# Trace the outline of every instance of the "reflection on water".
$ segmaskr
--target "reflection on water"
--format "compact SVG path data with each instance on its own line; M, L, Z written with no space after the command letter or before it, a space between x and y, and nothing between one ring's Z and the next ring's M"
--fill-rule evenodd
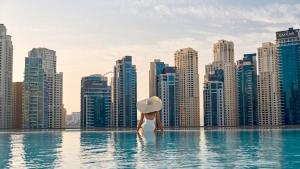
M11 155L10 162L12 166L20 166L20 168L25 168L24 161L24 155L23 151L24 147L23 140L24 135L10 135L10 137L11 143L9 144L11 147ZM21 152L23 153L20 153Z
M103 132L97 131L93 132L89 131L58 131L32 132L20 132L0 133L0 168L109 168L176 168L180 167L191 168L258 168L298 168L300 164L299 158L300 154L300 130L284 130L278 129L248 130L230 129L208 130L199 130L167 131L163 133L154 133L150 135L139 136L134 132L113 132L107 131Z
M25 166L28 168L42 168L46 166L50 168L54 168L57 164L57 159L60 159L60 153L59 148L61 147L62 139L61 132L48 132L44 133L26 133L23 138L23 142L24 148L23 147Z
M114 141L112 137L112 133L110 132L84 132L80 133L80 158L82 166L84 166L88 168L94 167L103 168L113 167L114 169L116 166L116 161L114 158L114 154L116 154L115 149L113 146L114 145Z
M4 167L9 165L9 161L11 157L11 146L10 144L11 140L10 135L6 134L1 134L0 137L0 168L4 168Z

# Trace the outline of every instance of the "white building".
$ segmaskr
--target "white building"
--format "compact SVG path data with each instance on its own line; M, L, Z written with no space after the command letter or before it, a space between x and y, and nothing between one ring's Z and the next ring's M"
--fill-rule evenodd
M278 74L278 61L276 51L277 50L276 45L270 42L262 43L262 47L258 48L259 75L258 78L258 115L259 125L263 126L270 125L281 125L281 119L279 103L280 95L279 91Z
M11 39L11 36L6 34L6 27L2 24L0 24L0 128L12 128L13 124L14 118L12 110L13 106L12 107L13 102L12 97L12 90L13 84L12 84L13 62L13 47Z
M176 51L175 56L175 64L178 83L177 87L178 101L178 109L179 115L180 127L195 127L200 126L200 111L199 100L200 102L199 93L199 85L198 62L198 52L191 48L184 48Z

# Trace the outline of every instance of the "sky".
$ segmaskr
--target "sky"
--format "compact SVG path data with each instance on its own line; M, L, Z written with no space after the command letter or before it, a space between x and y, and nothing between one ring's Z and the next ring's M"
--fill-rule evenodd
M233 41L235 46L235 60L241 59L245 53L256 53L262 42L275 41L275 32L293 27L300 28L300 0L261 0L257 1L247 0L113 0L0 0L0 23L5 24L8 34L12 36L14 48L14 56L13 77L14 81L23 81L25 58L33 47L45 47L57 51L57 70L64 73L64 103L68 113L80 111L80 82L82 77L94 74L102 74L112 71L115 61L126 55L133 55L133 63L137 66L138 88L138 99L146 98L148 94L148 74L150 62L156 59L160 59L170 65L174 65L174 53L181 48L191 47L198 51L199 65L201 104L202 108L202 85L204 77L205 65L213 61L213 54L212 47L214 43L221 39Z

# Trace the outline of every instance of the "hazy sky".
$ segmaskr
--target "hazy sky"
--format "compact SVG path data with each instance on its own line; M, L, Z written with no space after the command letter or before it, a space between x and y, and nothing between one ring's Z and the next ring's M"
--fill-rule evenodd
M212 49L213 43L220 39L232 40L235 45L235 60L240 59L244 53L255 52L262 42L275 41L275 31L286 29L289 27L300 28L300 0L261 0L257 1L249 0L193 0L171 0L167 1L159 0L55 0L0 0L0 22L6 25L8 32L12 37L14 48L14 81L23 81L24 64L28 51L35 47L45 47L56 51L58 58L58 71L64 72L64 102L68 112L80 111L80 77L92 74L101 74L112 70L116 60L126 55L133 55L133 62L137 65L138 81L138 98L140 99L148 96L148 78L149 62L156 58L160 59L174 66L174 52L181 48L191 47L198 51L201 95L204 71L204 65L209 63L213 60Z

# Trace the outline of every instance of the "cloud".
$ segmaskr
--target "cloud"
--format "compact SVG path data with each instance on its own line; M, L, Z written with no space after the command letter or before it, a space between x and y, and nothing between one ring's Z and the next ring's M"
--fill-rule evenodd
M300 4L290 3L292 4L284 4L279 1L274 1L267 3L258 3L254 4L245 2L246 3L229 3L226 1L179 1L179 3L172 1L153 1L138 1L132 6L140 15L144 15L148 17L163 17L167 19L174 19L178 22L183 19L187 20L185 23L197 25L200 24L205 25L208 27L220 27L220 25L228 27L232 27L232 29L238 28L240 29L246 26L245 29L257 26L277 26L281 24L296 24L300 22ZM246 23L251 23L251 25Z

